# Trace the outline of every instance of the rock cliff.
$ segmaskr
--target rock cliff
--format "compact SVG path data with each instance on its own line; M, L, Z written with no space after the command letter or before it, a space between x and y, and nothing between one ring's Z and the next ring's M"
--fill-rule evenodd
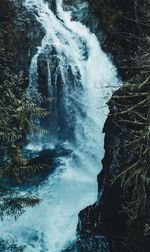
M149 135L148 124L149 126L148 105L146 102L143 112L142 105L144 101L141 97L141 93L146 92L149 100L149 73L148 69L149 53L148 26L148 17L147 12L148 6L148 2L144 1L143 6L140 5L140 1L131 1L128 3L124 1L92 1L92 11L101 18L102 29L106 34L105 42L103 45L104 50L112 53L114 61L118 68L120 74L125 83L119 90L114 93L108 104L110 112L104 126L105 140L105 155L102 161L103 168L97 178L98 184L98 199L95 204L86 208L79 213L79 222L78 226L79 240L79 247L84 251L113 251L117 252L128 251L139 251L148 252L150 248L149 241L149 233L146 231L149 226L149 212L148 208L149 202L149 189L143 189L146 184L141 178L149 175L148 161L150 157L146 150L146 146L143 142L144 140L140 140L138 135L140 130L143 139L145 130ZM145 123L135 116L138 114L140 116L145 116ZM140 154L139 145L145 150L144 154ZM105 238L109 243L105 242Z

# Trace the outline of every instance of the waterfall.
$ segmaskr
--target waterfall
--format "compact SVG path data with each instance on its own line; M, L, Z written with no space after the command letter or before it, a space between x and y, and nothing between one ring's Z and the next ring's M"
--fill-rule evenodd
M18 243L26 245L25 252L60 252L65 250L76 238L76 230L79 211L96 200L97 194L97 188L96 177L100 169L100 162L103 155L103 137L102 130L107 113L107 107L104 106L111 94L111 89L109 86L117 86L116 70L107 56L101 49L97 38L87 27L79 22L71 20L71 13L63 10L63 4L62 0L56 0L56 14L50 8L48 2L41 0L24 0L24 5L29 12L36 16L37 20L42 27L45 33L41 43L32 59L30 69L30 81L27 93L29 97L39 103L39 74L38 69L39 59L42 54L46 61L47 71L47 77L45 82L41 84L43 88L48 90L48 94L56 97L55 103L52 107L52 112L47 125L49 134L46 138L41 136L37 139L35 145L42 147L46 144L55 148L56 144L70 151L69 155L57 157L58 164L54 173L44 182L40 184L36 192L42 200L41 204L32 209L27 209L26 213L17 221L9 220L4 220L2 229L4 236L9 235L17 238Z

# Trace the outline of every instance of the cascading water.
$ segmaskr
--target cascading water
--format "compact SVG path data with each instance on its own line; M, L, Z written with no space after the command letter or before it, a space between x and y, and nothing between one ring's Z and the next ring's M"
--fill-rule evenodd
M4 235L11 235L17 238L18 243L26 245L25 252L59 252L64 251L67 246L76 239L76 230L79 211L96 200L97 191L96 184L96 176L100 168L100 161L103 155L103 140L102 129L107 113L107 108L101 108L105 103L111 93L111 89L107 88L110 85L117 85L116 71L108 58L101 49L98 41L95 35L90 32L88 28L79 22L71 21L71 13L63 11L63 5L62 0L56 0L56 15L51 11L47 2L43 0L24 0L24 5L26 9L35 15L39 23L45 31L45 35L37 52L32 59L30 70L30 83L27 92L31 99L38 100L39 91L38 84L38 61L41 54L45 56L47 61L47 84L50 95L54 95L57 100L56 110L52 114L50 120L55 120L57 115L55 140L52 136L51 127L48 128L50 134L45 143L45 138L40 137L35 144L41 147L46 143L55 146L60 144L64 148L70 150L70 155L65 155L58 158L58 164L54 173L43 183L38 187L37 192L42 201L40 205L32 209L28 209L24 215L17 221L4 221L2 230ZM57 64L55 74L51 68L51 64L52 50L57 58Z

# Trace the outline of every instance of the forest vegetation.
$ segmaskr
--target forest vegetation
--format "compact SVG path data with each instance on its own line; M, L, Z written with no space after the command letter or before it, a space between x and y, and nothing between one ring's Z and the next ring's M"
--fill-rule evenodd
M30 193L20 193L19 188L25 184L29 178L33 181L33 175L39 170L45 168L45 164L39 164L31 165L24 155L24 147L27 142L27 134L33 132L45 131L35 124L30 121L30 117L44 117L48 115L46 109L39 107L27 97L25 90L27 89L28 77L25 72L19 72L16 68L16 58L18 53L17 48L17 44L13 19L15 15L15 8L10 0L6 1L1 1L0 6L0 93L1 97L0 102L0 173L0 217L2 221L6 216L11 217L16 219L22 215L27 207L33 207L41 202L37 196ZM19 252L23 251L23 246L17 246L13 240L8 238L7 240L0 239L0 251L15 251Z

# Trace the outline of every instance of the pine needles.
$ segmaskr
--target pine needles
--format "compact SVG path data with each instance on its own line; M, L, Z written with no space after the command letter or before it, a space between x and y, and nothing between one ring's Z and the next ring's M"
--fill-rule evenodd
M124 145L120 146L120 150L128 154L128 163L126 160L126 166L122 167L122 171L117 174L112 181L113 184L119 182L121 186L122 190L123 203L122 207L122 211L127 215L128 235L127 242L123 245L131 251L147 251L148 247L144 244L144 240L148 237L150 233L148 233L150 221L150 212L149 208L150 204L150 168L149 164L150 158L150 79L148 76L143 82L135 84L129 83L124 85L119 91L119 95L114 94L111 101L117 104L118 111L109 115L117 124L121 128L127 129L128 131ZM135 79L143 77L141 75L137 75ZM143 241L137 240L139 239Z

